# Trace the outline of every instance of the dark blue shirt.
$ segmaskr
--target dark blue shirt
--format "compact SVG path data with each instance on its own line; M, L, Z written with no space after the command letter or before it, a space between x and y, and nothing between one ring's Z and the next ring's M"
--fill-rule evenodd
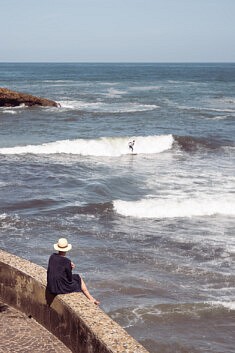
M74 292L81 292L81 277L77 274L72 274L71 261L66 257L55 253L50 256L48 264L47 275L47 286L49 291L54 294L64 294Z

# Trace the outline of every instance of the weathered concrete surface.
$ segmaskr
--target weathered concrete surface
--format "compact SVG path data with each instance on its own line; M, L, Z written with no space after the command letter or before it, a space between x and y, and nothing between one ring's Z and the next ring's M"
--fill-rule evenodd
M43 98L24 93L18 92L13 91L6 88L0 88L0 107L12 107L19 106L23 104L26 106L51 106L56 107L60 105L51 100Z
M81 293L74 293L63 295L59 295L55 297L46 292L46 270L40 266L0 250L0 295L6 303L24 312L27 316L31 316L61 340L72 352L81 353L146 353L148 352L123 329L103 312L100 308L93 304Z
M72 352L59 340L47 330L39 324L33 319L0 301L0 353L68 353Z

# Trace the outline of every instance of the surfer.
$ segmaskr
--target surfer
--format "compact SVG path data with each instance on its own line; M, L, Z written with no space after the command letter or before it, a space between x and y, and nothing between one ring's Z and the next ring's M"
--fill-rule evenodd
M128 143L129 148L132 152L133 154L133 147L135 143L135 140L131 141Z
M54 243L54 249L59 253L53 253L50 257L48 264L47 275L47 287L50 292L55 295L59 294L63 294L77 292L83 292L86 297L94 304L98 305L99 303L89 292L82 278L79 274L72 274L72 270L73 270L75 266L70 259L66 257L66 252L72 249L72 245L67 243L67 239L61 237L55 245Z

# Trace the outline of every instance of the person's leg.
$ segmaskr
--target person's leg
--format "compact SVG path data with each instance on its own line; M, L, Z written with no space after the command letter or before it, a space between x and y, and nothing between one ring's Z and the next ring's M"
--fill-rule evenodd
M89 292L87 288L85 283L81 277L81 285L82 291L88 299L94 303L94 304L98 305L101 303L98 301L94 298L92 296Z

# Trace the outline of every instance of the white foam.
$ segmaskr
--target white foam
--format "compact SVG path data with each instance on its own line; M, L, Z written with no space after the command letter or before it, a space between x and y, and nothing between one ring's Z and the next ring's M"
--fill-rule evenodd
M130 90L137 91L147 91L154 90L158 90L162 87L161 86L151 85L147 86L144 86L130 87Z
M4 214L0 214L0 220L2 220L6 219L7 215L6 213L2 213Z
M0 188L5 187L9 185L9 183L0 181Z
M131 102L127 103L114 103L96 102L74 101L61 101L59 102L62 108L70 110L77 110L93 112L119 113L132 112L137 112L153 110L159 108L159 106L155 105L146 104L132 103ZM116 94L111 92L111 95L116 96L114 95Z
M226 199L222 197L213 199L204 197L204 199L200 198L190 199L143 199L139 201L128 201L116 200L113 202L116 212L124 216L128 216L138 218L154 218L158 219L167 218L181 218L185 217L206 216L211 216L216 214L225 215L235 215L235 200L230 199Z
M18 113L14 110L5 109L7 110L3 110L2 113L7 114L12 114L13 115Z
M0 112L4 114L17 114L17 111L27 108L25 104L23 103L18 106L12 107L0 107Z
M134 139L135 141L134 152L138 154L153 154L162 152L171 148L174 140L172 135L164 135L160 136L149 136L143 137L139 136L125 137L104 137L96 139L87 139L65 140L41 144L42 145L35 145L19 146L8 148L0 148L0 154L24 154L28 153L33 154L55 154L60 153L90 156L119 156L129 154L128 142Z
M210 111L221 112L223 112L234 113L235 111L234 109L230 109L224 108L226 109L214 108L202 108L202 109Z
M193 106L189 106L179 105L178 107L179 109L190 110L208 111L211 112L209 111L215 112L230 113L234 113L235 111L234 109L220 108L214 108L206 107L200 106L202 107Z
M219 307L221 306L227 309L231 310L235 310L235 302L233 301L229 302L221 301L209 301L211 302L206 302L209 304L213 306L217 306Z
M208 120L224 120L228 119L228 116L215 116L211 118L208 118Z
M126 94L126 91L121 90L112 88L110 88L107 93L106 96L110 98L119 98L124 94Z
M16 229L17 224L20 220L19 216L16 214L12 216L9 215L5 213L1 214L0 215L1 229L6 230L12 230Z

